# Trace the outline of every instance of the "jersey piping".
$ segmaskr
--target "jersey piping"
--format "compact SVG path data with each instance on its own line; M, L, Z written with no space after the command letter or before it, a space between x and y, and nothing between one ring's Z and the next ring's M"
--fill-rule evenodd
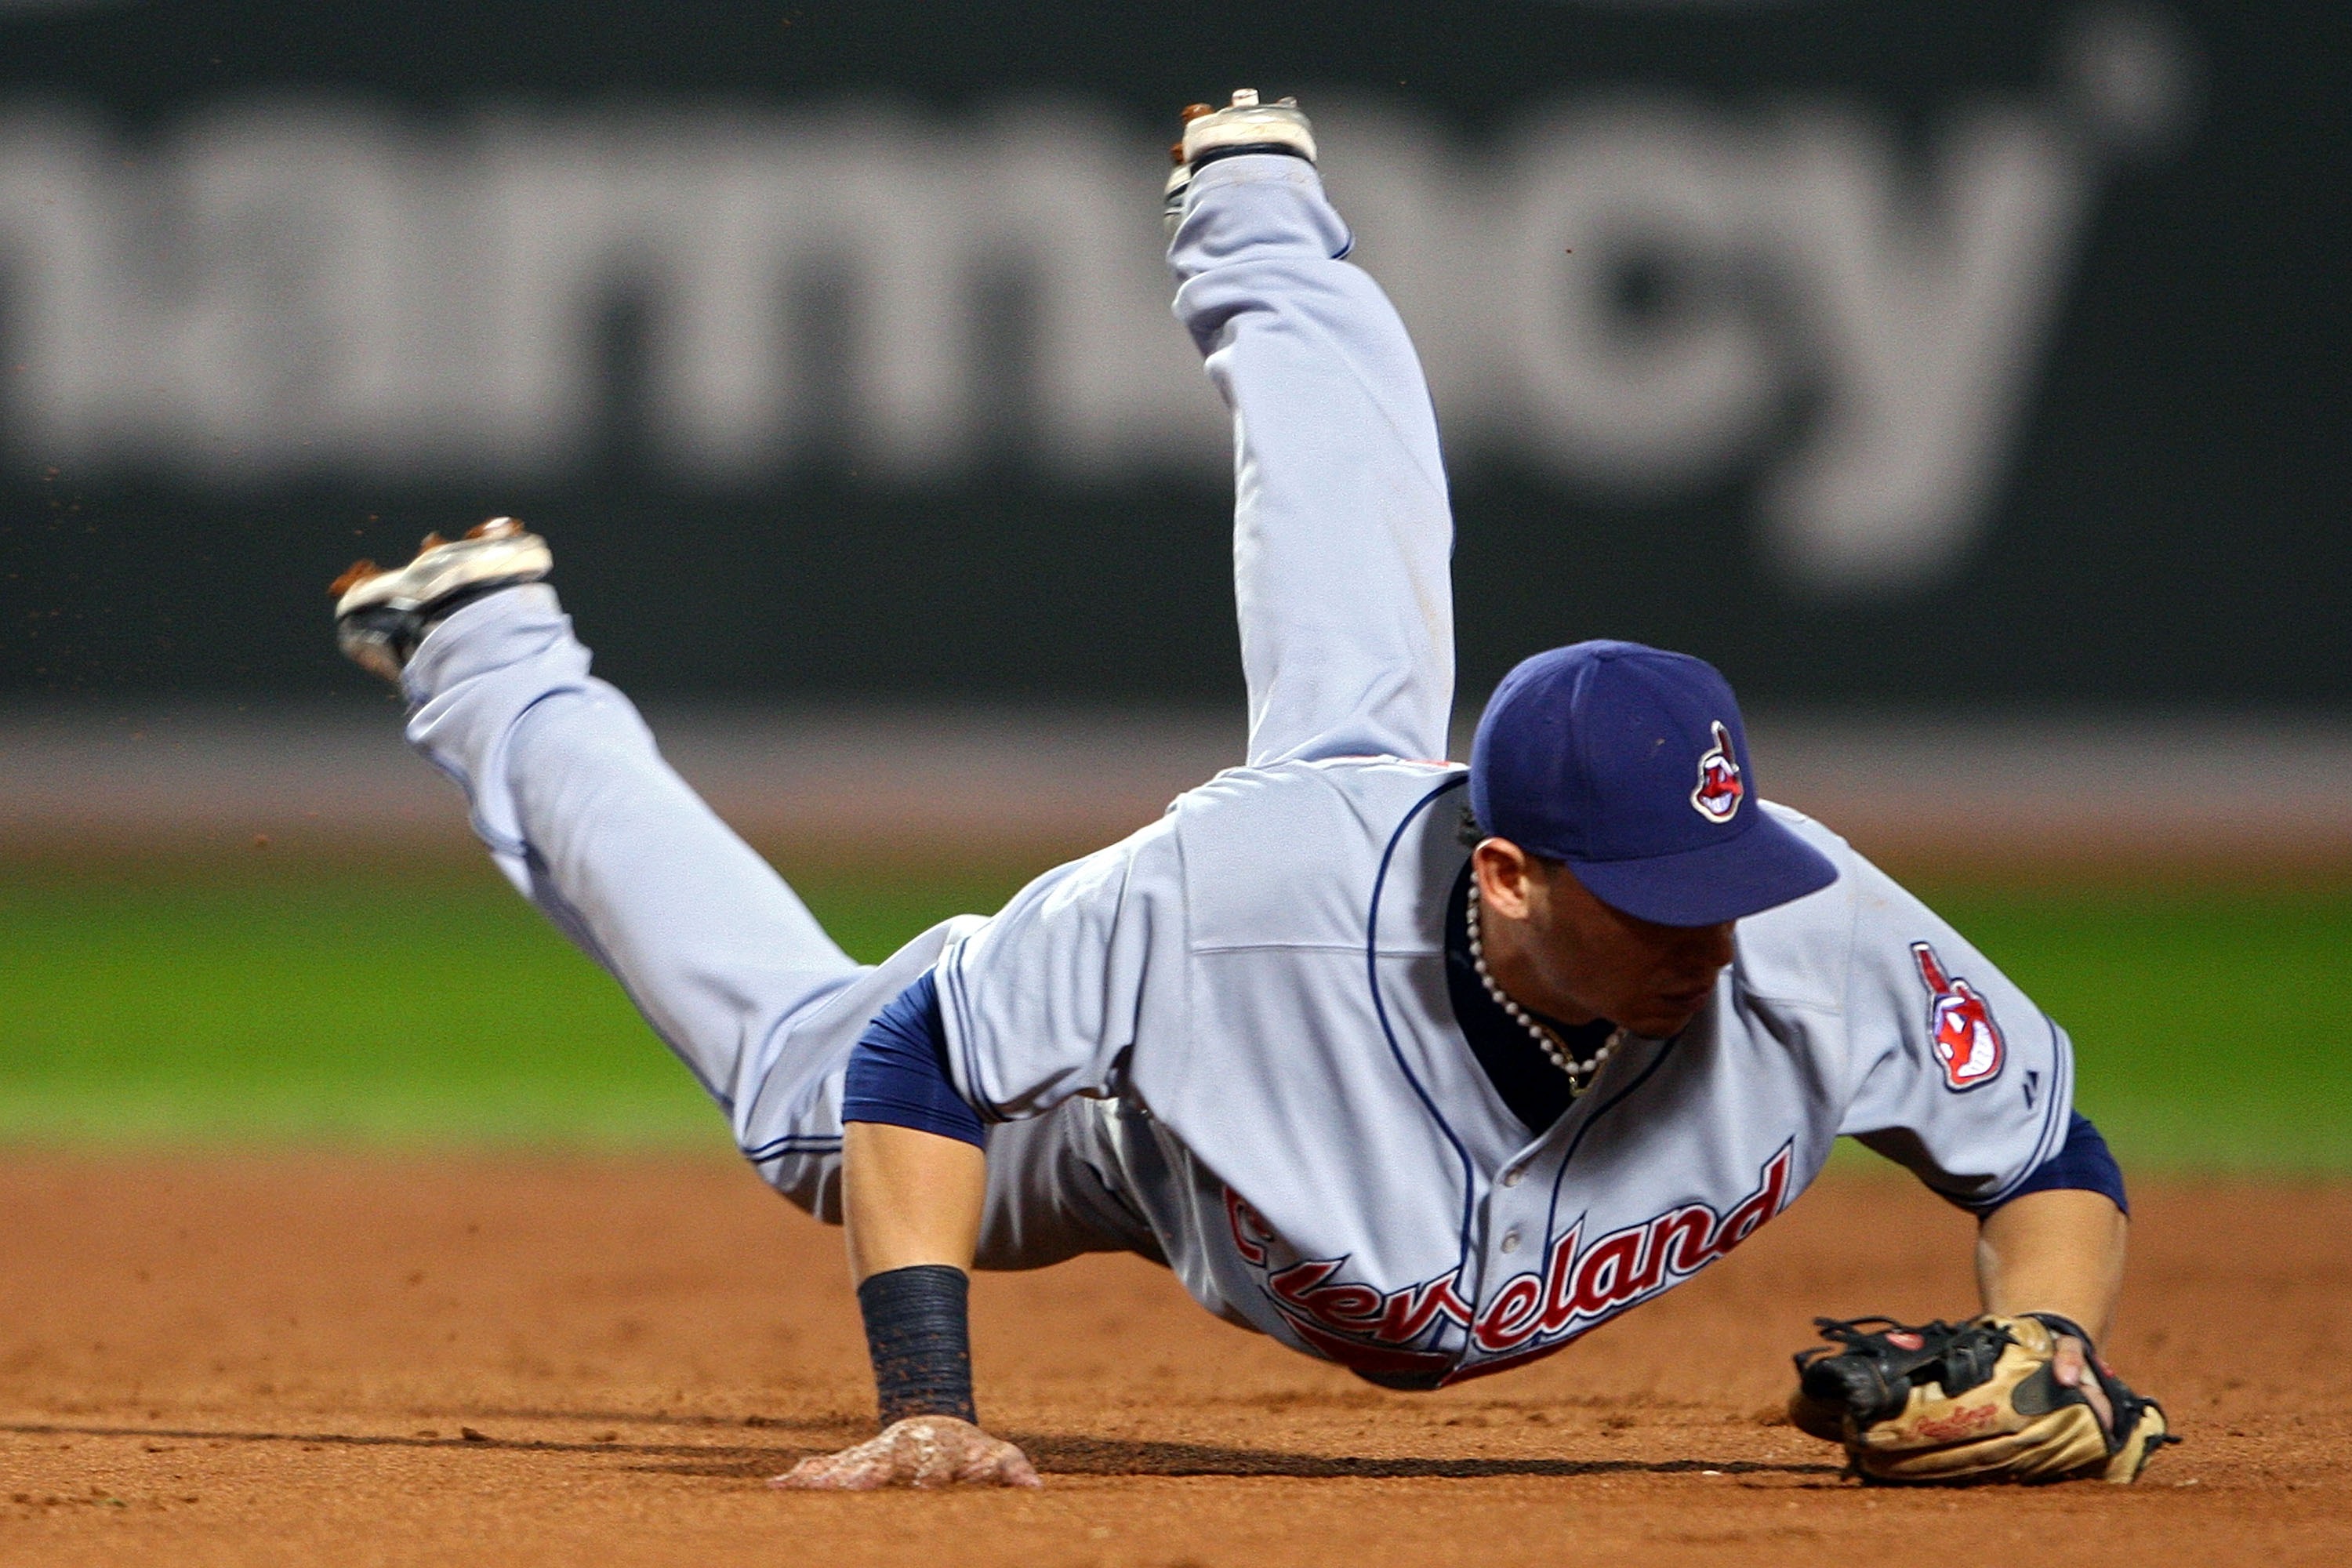
M1457 1277L1469 1260L1475 1219L1477 1186L1475 1163L1464 1141L1439 1110L1433 1097L1412 1070L1393 1029L1382 993L1378 964L1382 954L1378 942L1379 921L1385 885L1397 849L1412 823L1444 794L1466 786L1467 772L1441 783L1415 804L1400 822L1382 854L1370 898L1365 942L1367 982L1376 1016L1393 1059L1424 1109L1444 1135L1461 1164L1463 1180L1463 1213L1458 1236Z

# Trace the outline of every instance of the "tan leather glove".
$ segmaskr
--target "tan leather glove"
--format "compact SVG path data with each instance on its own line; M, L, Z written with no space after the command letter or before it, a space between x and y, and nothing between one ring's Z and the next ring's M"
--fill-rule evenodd
M1790 1418L1803 1431L1843 1445L1854 1471L1866 1480L1893 1483L2037 1482L2095 1478L2120 1483L2134 1482L2160 1446L2174 1441L2159 1405L2133 1393L2099 1361L2086 1335L2063 1318L1985 1314L1956 1326L1939 1320L1914 1328L1888 1319L1816 1320L1833 1349L1817 1347L1797 1353L1799 1385L1790 1401ZM2111 1430L2083 1389L2061 1385L2053 1371L2061 1332L2083 1339L2089 1368L2115 1413Z

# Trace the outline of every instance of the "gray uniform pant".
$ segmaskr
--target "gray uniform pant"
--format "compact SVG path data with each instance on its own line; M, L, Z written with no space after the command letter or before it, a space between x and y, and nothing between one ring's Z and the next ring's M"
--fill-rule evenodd
M589 656L544 585L490 595L455 613L425 638L404 675L410 742L467 790L475 829L514 885L621 983L643 1015L730 1118L738 1145L778 1190L824 1218L838 1220L841 1074L850 1047L874 1013L932 963L954 924L928 932L877 968L857 965L827 936L793 890L666 765L636 710L616 689L589 675ZM1180 280L1176 308L1234 415L1236 441L1235 580L1250 712L1249 763L1348 754L1443 755L1452 696L1451 524L1429 397L1403 327L1371 279L1342 260L1349 237L1310 166L1292 157L1232 158L1201 173L1170 258ZM1076 1100L1047 1116L992 1130L982 1266L1028 1267L1088 1249L1158 1250L1146 1226L1101 1176L1100 1141L1120 1135L1125 1108Z

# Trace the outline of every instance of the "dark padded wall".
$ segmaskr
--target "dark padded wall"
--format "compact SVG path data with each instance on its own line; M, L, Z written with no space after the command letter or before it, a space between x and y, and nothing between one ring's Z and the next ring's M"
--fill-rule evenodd
M242 266L234 223L205 229L162 174L213 117L354 116L476 168L497 115L556 126L889 113L898 148L934 146L967 205L992 165L956 163L958 138L1033 113L1049 142L1065 104L1143 162L1175 106L1243 82L1344 104L1350 126L1402 126L1460 171L1513 168L1543 113L1629 104L1704 130L1703 163L1781 149L1722 188L1758 194L1705 257L1599 237L1607 319L1637 334L1739 311L1722 364L1761 343L1774 382L1734 406L1753 430L1678 452L1672 407L1598 458L1579 458L1574 411L1537 430L1505 392L1484 402L1476 356L1438 390L1455 468L1463 679L1477 688L1534 647L1585 635L1629 636L1693 649L1720 663L1752 701L2338 705L2352 698L2352 460L2347 426L2347 12L2339 5L1730 4L922 4L629 5L501 0L384 5L20 2L0 10L0 692L31 697L328 691L354 679L332 659L320 586L356 552L396 558L421 531L511 510L555 538L566 596L613 677L642 689L806 697L1222 699L1237 687L1223 530L1228 482L1211 461L1150 456L1146 407L1092 468L1041 439L1034 289L1016 265L973 285L982 385L950 458L927 468L873 459L890 440L824 396L824 372L859 351L826 334L841 278L815 264L791 285L803 400L792 454L714 472L678 463L654 415L653 327L672 301L622 256L582 351L587 412L556 458L502 468L489 441L404 461L394 416L350 438L371 456L248 458L236 435L172 435L241 384L190 380L168 416L136 412L142 365L173 360L168 311L88 329L113 368L69 415L50 389L91 353L48 335L71 243L29 147L81 149L68 183L114 214L116 287L167 302ZM1829 277L1822 208L1776 205L1801 163L1776 138L1826 113L1849 124L1836 146L1895 157L1877 186L1846 167L1844 190L1934 204L2067 179L2016 210L2062 227L2029 282L2007 415L1949 483L1983 491L1949 543L1906 566L1803 565L1773 533L1770 489L1836 419L1869 419L1886 387L1840 372L1834 330L1770 258L1802 252ZM1936 162L1987 105L2045 155L1939 187ZM1423 183L1420 223L1475 262L1519 188L1498 174L1488 195L1441 210L1446 178ZM1920 292L1849 287L1842 310L1877 309L1876 362L1899 390ZM1405 286L1405 232L1364 251L1435 356L1444 289ZM1875 231L1925 279L1966 236L1926 220ZM300 361L299 326L237 363ZM1913 477L1892 510L1935 510L1937 481ZM1132 218L1150 224L1147 166Z

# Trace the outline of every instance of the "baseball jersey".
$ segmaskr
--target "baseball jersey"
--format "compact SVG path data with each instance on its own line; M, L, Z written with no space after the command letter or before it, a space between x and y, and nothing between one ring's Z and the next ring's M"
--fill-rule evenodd
M950 1069L957 1090L990 1121L1043 1117L1076 1098L1100 1103L1082 1160L1115 1209L1135 1215L1189 1292L1210 1310L1396 1386L1433 1386L1540 1356L1693 1275L1755 1233L1818 1174L1837 1135L1856 1136L1958 1201L1985 1207L2017 1187L2065 1142L2072 1090L2067 1037L1958 933L1834 835L1794 812L1767 805L1838 865L1839 879L1821 892L1738 922L1734 960L1699 1016L1674 1040L1630 1039L1558 1121L1535 1134L1499 1099L1456 1024L1445 984L1444 917L1467 854L1458 833L1466 773L1457 765L1383 758L1341 758L1231 770L1181 797L1152 828L1039 879L991 921L948 942L936 968Z

